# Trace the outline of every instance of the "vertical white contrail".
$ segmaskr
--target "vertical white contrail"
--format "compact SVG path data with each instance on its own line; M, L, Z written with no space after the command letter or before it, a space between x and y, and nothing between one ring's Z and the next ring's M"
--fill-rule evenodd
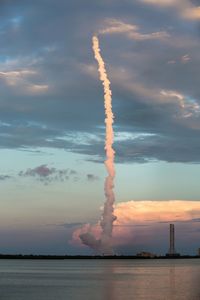
M104 187L106 199L104 206L104 209L101 222L102 232L100 243L100 248L103 253L108 255L113 253L112 246L112 235L113 223L116 218L113 213L114 210L113 205L115 201L115 196L113 191L114 185L115 170L114 165L115 152L112 147L114 140L113 124L114 120L114 116L112 110L112 93L110 87L110 82L107 75L105 64L100 52L99 41L97 36L93 36L93 49L95 57L98 63L99 68L98 68L100 76L104 90L104 98L105 114L106 134L105 145L106 157L105 164L108 174L105 180L105 185Z

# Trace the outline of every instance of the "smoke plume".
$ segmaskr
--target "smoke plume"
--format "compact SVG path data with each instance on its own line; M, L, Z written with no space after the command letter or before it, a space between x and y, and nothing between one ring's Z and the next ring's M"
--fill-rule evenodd
M113 223L116 218L113 213L114 209L113 207L115 200L115 196L113 191L114 185L115 170L114 165L115 152L112 147L114 140L113 124L114 120L114 116L112 110L112 93L110 87L110 82L107 75L105 64L100 52L99 41L97 36L94 36L92 42L93 40L93 49L95 58L98 63L98 69L100 77L104 90L104 96L105 118L106 130L105 147L106 157L105 164L107 171L108 175L105 180L104 188L106 200L104 204L104 208L102 216L100 223L102 230L100 240L95 239L90 232L80 235L82 242L86 244L95 249L96 249L98 245L100 251L104 254L109 255L113 254L112 243L112 237Z

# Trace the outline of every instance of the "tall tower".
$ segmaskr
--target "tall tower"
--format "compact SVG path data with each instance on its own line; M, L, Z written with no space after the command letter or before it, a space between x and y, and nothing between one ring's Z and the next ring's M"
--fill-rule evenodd
M181 255L178 253L176 253L175 246L175 228L174 224L170 224L170 239L169 237L170 243L169 251L166 255L166 256L171 257L177 257Z
M173 256L174 254L175 256L175 231L174 224L170 224L170 242L169 255Z

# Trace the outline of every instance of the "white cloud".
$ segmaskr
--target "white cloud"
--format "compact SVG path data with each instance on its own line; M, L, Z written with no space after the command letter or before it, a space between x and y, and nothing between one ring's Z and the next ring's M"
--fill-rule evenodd
M165 97L172 98L173 98L177 99L179 103L181 108L185 108L184 96L181 94L175 91L165 90L161 90L160 94Z
M125 23L119 20L113 19L109 19L105 21L106 28L99 30L98 34L117 34L124 33L129 39L140 40L152 40L156 39L161 40L166 38L170 36L169 35L166 31L160 31L149 33L142 33L139 31L139 27L136 25Z
M138 133L122 132L119 131L115 133L115 141L122 142L127 141L140 139L141 140L146 138L147 137L151 137L157 135L152 133L147 133L143 132L142 134L142 132Z
M179 63L184 64L185 64L189 63L192 59L189 54L184 54L186 55L183 55L177 59L176 60L174 59L169 60L167 63L168 64L173 64L171 65Z
M176 61L174 60L170 60L166 63L169 64L176 64Z
M177 100L181 109L179 113L180 113L180 117L186 118L195 117L200 115L200 106L196 100L192 98L182 94L176 91L165 90L161 90L160 94L165 97L169 99L170 98Z
M153 5L160 6L175 6L180 4L181 2L180 0L138 0L141 2ZM182 0L182 4L183 3L186 1L184 0Z
M28 69L23 69L25 70L14 70L10 71L0 72L0 77L4 79L8 85L14 86L19 84L20 82L25 80L27 76L31 75L36 74L36 72Z
M130 24L125 23L121 21L114 19L107 19L105 22L107 27L103 29L98 32L100 34L104 34L121 33L134 31L138 31L138 26Z
M181 62L185 64L186 63L188 63L191 59L191 58L187 53L185 56L184 54L181 58Z
M45 84L36 84L32 83L31 76L35 75L39 75L38 74L36 71L29 69L23 69L19 70L13 69L14 70L5 71L1 71L0 74L0 78L2 78L4 80L7 85L11 87L26 93L40 93L45 92L48 90L49 86Z
M176 8L179 15L184 18L190 20L196 20L200 19L200 8L199 6L195 6L188 0L139 0L139 2L145 3L149 5L153 5L159 7L174 7Z
M32 84L34 85L30 85L27 87L27 91L28 90L33 93L39 93L46 92L49 88L49 86L47 85L38 85Z

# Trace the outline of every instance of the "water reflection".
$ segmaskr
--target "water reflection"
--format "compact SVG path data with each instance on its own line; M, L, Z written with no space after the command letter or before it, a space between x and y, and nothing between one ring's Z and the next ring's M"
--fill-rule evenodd
M138 300L142 299L155 300L199 300L200 298L199 284L200 274L200 261L178 260L169 261L171 260L135 261L128 260L130 261L109 261L105 263L102 269L102 278L104 278L102 288L103 299L108 300L131 300L129 299Z
M169 269L169 299L173 300L176 299L176 290L177 292L176 285L176 268L174 264L170 266Z
M0 299L19 300L53 300L57 299L62 300L153 300L200 300L200 290L199 286L200 272L200 259L176 260L89 260L41 261L0 261Z

